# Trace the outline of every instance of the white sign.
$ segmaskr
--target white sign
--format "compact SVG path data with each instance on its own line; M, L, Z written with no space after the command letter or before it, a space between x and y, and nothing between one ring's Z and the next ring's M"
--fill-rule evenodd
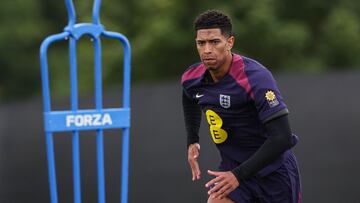
M95 126L99 126L110 125L112 124L112 120L110 114L107 113L103 114L97 113L95 113L93 114L72 115L67 115L66 118L66 126L69 127L74 126L78 127Z

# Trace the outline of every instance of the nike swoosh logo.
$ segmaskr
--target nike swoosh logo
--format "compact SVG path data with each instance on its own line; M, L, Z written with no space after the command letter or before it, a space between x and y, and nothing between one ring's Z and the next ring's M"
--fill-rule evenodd
M196 98L200 98L204 96L202 93L201 96L198 92L195 96Z

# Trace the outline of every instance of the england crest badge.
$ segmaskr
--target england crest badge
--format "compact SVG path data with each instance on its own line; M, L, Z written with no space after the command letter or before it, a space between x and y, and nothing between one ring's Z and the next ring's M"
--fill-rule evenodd
M224 108L229 108L231 106L231 102L230 97L229 95L224 95L220 94L219 101L220 101L220 105Z

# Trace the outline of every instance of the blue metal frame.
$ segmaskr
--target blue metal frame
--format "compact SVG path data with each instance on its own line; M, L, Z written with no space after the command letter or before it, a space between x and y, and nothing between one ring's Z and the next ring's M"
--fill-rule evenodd
M122 142L122 164L121 203L127 203L128 199L128 179L129 157L129 144L130 140L129 136L130 120L130 73L131 51L129 42L124 35L114 32L106 31L100 22L99 15L101 0L94 0L92 23L76 23L76 15L74 5L72 0L65 0L68 16L68 25L64 28L64 32L47 37L40 46L40 57L42 80L44 123L45 128L49 175L50 193L50 198L52 203L57 203L58 199L56 177L56 171L53 138L53 133L67 131L72 132L73 172L74 196L74 203L81 203L80 148L79 131L86 130L96 130L98 181L98 203L105 203L105 183L104 160L103 131L105 129L121 128L123 133ZM124 60L123 69L124 73L123 84L123 104L122 108L103 109L102 98L101 44L101 43L100 37L104 37L119 40L124 48ZM70 75L71 91L71 110L67 111L51 111L51 103L47 54L49 46L54 43L63 40L69 40ZM79 110L78 105L77 71L76 50L76 42L84 35L89 35L93 40L94 47L95 95L95 109Z

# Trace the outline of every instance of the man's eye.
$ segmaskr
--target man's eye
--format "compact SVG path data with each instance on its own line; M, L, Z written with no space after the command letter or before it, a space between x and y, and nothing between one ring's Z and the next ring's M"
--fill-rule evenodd
M209 42L214 45L216 45L220 43L220 41L216 40Z
M206 43L202 41L198 41L197 44L201 46L205 44Z

